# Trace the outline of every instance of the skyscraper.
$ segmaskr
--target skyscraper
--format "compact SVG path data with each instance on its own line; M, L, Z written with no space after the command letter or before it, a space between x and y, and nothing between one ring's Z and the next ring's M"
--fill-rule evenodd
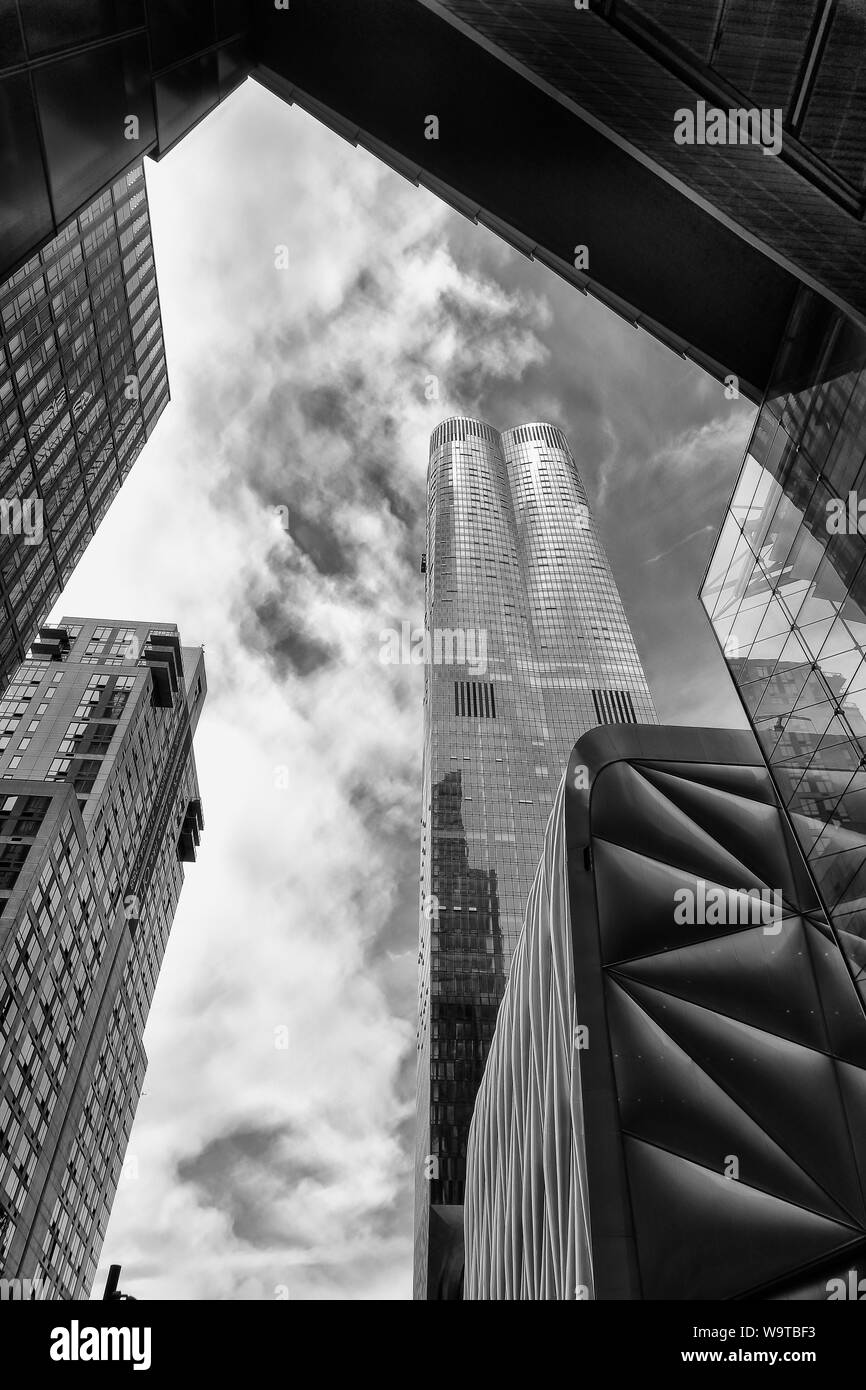
M0 287L0 688L24 656L40 623L54 603L152 431L169 395L143 167L139 163L107 189Z
M467 1131L508 972L543 844L544 831L570 750L579 734L599 724L655 722L656 716L636 649L571 450L560 428L530 423L500 434L482 420L449 419L432 433L429 457L425 616L431 659L426 665L420 924L415 1269L415 1297L442 1297L455 1270L451 1252L461 1233Z
M31 1280L39 1298L86 1297L92 1282L145 1073L142 1036L183 880L183 863L194 859L203 820L192 743L206 688L202 649L182 649L176 627L162 624L67 618L41 632L1 701L0 782L0 926L0 1275Z
M753 736L745 731L621 726L591 731L575 747L558 793L472 1121L467 1159L465 1296L474 1299L709 1300L743 1298L828 1300L861 1279L866 1255L866 1013Z

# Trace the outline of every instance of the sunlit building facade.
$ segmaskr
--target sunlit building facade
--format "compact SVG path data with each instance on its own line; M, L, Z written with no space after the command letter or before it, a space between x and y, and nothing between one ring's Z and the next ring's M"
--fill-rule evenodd
M460 1259L454 1248L461 1234L467 1132L496 1018L543 843L544 831L569 752L580 733L599 724L652 722L657 718L635 646L572 452L562 431L546 423L522 425L501 434L479 419L450 419L433 431L429 458L425 618L432 659L425 667L425 697L419 982L415 1293L421 1299L453 1295L459 1283Z
M56 627L42 628L27 660L19 666L0 706L0 1247L0 1277L29 1281L35 1298L80 1298L89 1294L146 1069L142 1037L184 877L184 863L194 859L203 819L192 742L206 692L203 651L181 647L178 631L171 625L64 617Z
M143 447L169 397L158 292L143 167L138 163L64 226L63 230L0 286L0 687L25 655L38 626L53 605Z
M861 989L866 993L866 543L866 515L858 519L857 502L866 500L866 332L813 293L802 292L702 586L701 597L775 781Z

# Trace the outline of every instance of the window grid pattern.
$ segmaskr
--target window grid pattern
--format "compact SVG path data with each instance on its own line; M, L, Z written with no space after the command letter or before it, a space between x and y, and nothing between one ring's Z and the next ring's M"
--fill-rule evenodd
M146 1064L141 1041L184 877L176 846L189 802L199 798L184 682L170 708L154 700L150 672L139 665L119 675L99 623L63 621L73 643L62 664L30 660L21 666L7 698L23 705L22 721L42 709L21 764L0 797L0 973L0 1276L34 1278L41 1298L85 1297L90 1289L117 1184L123 1180L124 1158ZM92 760L100 769L89 794L84 795L71 770L62 781L49 776L62 740L81 738L81 723L91 741L78 765ZM14 885L2 889L5 845L27 851ZM106 664L96 669L84 659L94 640L104 645ZM151 628L141 625L126 629L144 648Z
M37 627L60 592L136 458L169 396L146 197L141 167L137 167L100 196L0 288L0 498L22 505L31 532L0 534L0 680L24 657ZM38 527L38 503L42 508L42 526Z
M462 1203L468 1125L543 840L544 830L570 752L579 735L602 722L592 692L617 691L628 722L657 722L641 664L573 456L561 431L544 423L524 425L501 435L479 420L444 421L432 435L428 475L426 629L486 635L486 670L481 681L472 667L429 663L425 668L425 715L420 892L415 1288L421 1298L426 1291L430 1207ZM489 715L484 712L483 686L490 686Z

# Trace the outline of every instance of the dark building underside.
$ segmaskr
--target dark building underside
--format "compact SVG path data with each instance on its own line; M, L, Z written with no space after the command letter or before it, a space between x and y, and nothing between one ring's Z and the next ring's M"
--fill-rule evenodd
M856 98L866 80L856 44L863 23L848 5L809 0L793 15L766 0L752 0L745 20L740 0L730 0L714 35L685 0L670 0L663 8L606 0L580 12L567 0L538 7L515 0L297 0L279 11L269 0L150 0L147 9L131 0L113 25L52 0L0 4L0 276L8 274L119 173L146 153L161 157L250 73L283 99L294 100L355 141L720 377L734 372L741 391L757 400L763 392L798 284L805 283L866 323L864 191L858 162L863 120ZM674 112L701 99L718 106L779 104L785 115L785 140L778 158L751 144L719 149L675 144ZM821 115L833 83L852 94L838 132ZM779 72L809 68L800 97L793 76L784 92L767 83L771 57ZM438 139L425 138L429 115L439 118ZM129 113L139 118L138 138L125 136ZM577 246L588 247L588 264L575 268ZM798 11L815 11L809 27Z

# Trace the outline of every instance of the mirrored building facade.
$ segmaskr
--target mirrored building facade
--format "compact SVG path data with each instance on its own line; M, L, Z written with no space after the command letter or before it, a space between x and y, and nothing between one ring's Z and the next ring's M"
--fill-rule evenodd
M178 631L171 625L64 617L56 627L43 628L0 703L0 1238L0 1277L29 1280L36 1298L83 1298L89 1295L147 1066L142 1037L184 877L184 863L194 860L203 822L192 741L206 691L203 651L181 647Z
M420 1299L454 1295L463 1261L454 1255L454 1239L460 1240L468 1126L551 810L569 751L580 733L599 724L655 721L655 712L635 645L571 449L561 430L545 423L523 425L500 434L484 421L462 418L443 421L430 438L425 619L431 658L425 666L416 1183L415 1293Z
M866 499L866 333L814 293L801 292L700 593L751 722L860 987L866 992L866 543L866 506L858 517L858 502Z
M246 75L249 66L243 57L248 7L244 0L116 0L112 4L91 0L0 0L0 266L14 268L101 192L149 154L157 157L180 139Z
M139 162L64 226L63 230L0 286L0 685L4 684L24 654L112 502L168 401L169 391L143 166Z
M621 726L591 730L574 748L556 800L471 1123L466 1172L464 1298L500 1300L829 1300L866 1275L866 1011L755 740L747 731Z

